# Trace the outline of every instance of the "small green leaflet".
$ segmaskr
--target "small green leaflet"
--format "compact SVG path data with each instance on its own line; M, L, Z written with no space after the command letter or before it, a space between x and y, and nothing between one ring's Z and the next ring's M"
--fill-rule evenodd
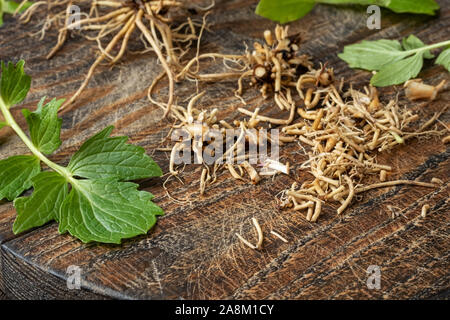
M44 106L43 104L46 98L44 96L39 103L36 111L32 112L24 108L22 112L27 122L30 132L31 139L33 143L39 150L45 154L50 154L57 150L61 144L60 134L62 119L58 118L57 115L58 110L64 101L64 99L58 100L54 99Z
M19 155L21 156L13 156L3 160L0 160L0 200L4 199L13 200L23 192L32 186L31 179L40 172L40 161L37 157L33 156Z
M255 12L259 15L277 22L284 23L290 22L301 18L314 8L316 3L332 4L337 5L345 4L368 5L376 5L387 8L398 13L409 13L435 15L435 11L440 8L435 0L350 0L260 0Z
M87 140L73 156L67 168L60 166L46 158L43 154L52 154L60 145L61 119L58 118L57 112L63 101L54 99L44 105L45 97L40 101L36 111L23 110L30 132L31 140L15 122L5 101L21 101L26 97L29 87L20 80L26 78L23 69L24 61L19 61L16 66L9 64L3 72L0 81L0 108L8 124L26 144L34 155L15 156L0 161L0 199L14 200L17 216L13 226L13 232L18 233L43 225L51 221L58 221L60 233L68 232L84 242L120 243L122 239L146 233L156 222L158 216L163 214L163 210L151 201L153 197L152 193L137 190L139 185L126 181L153 177L162 175L161 169L145 152L141 147L127 144L128 137L109 137L114 127L108 127ZM41 160L54 171L41 172L40 164ZM21 194L33 185L33 191L30 196L17 198ZM10 85L16 80L26 86L22 88ZM7 99L3 96L5 91Z
M25 62L21 59L14 67L14 63L9 62L6 66L2 60L1 65L2 72L0 84L0 94L4 102L8 108L23 101L25 98L30 88L31 82L31 77L25 74L24 70L24 66Z
M443 66L449 71L450 71L450 48L448 48L442 52L441 53L438 57L435 63Z
M7 123L5 122L0 121L0 129L1 129L6 126L7 126Z
M413 35L403 39L401 43L395 40L387 40L383 39L374 41L365 41L344 47L344 51L337 56L348 63L350 67L363 69L371 71L379 71L371 78L371 84L375 86L383 86L394 85L403 83L419 74L423 65L423 58L430 59L435 58L430 50L448 45L450 41L448 41L426 46L420 39Z

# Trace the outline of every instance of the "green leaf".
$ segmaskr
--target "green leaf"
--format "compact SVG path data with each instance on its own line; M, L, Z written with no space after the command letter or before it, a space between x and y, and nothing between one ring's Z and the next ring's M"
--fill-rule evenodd
M381 70L374 75L371 80L371 84L378 87L400 84L405 82L408 80L417 76L421 70L423 65L423 53L417 53L410 57L403 60L394 62L384 66Z
M54 99L44 106L43 105L46 98L44 96L39 103L36 111L32 112L26 109L22 110L29 127L31 139L33 143L39 150L45 154L50 154L57 150L61 144L60 134L62 119L58 118L58 110L64 101L64 99L58 100Z
M436 60L435 63L443 66L449 71L450 71L450 48L445 49L447 50L442 51Z
M403 38L401 46L398 41L391 40L363 41L361 43L350 45L345 47L343 53L337 55L349 64L353 68L359 68L374 71L379 71L371 80L372 85L381 86L400 84L416 76L420 71L423 65L423 58L434 58L430 50L446 46L450 43L450 41L445 41L430 45L425 45L420 39L413 35L407 38ZM445 54L443 59L445 62Z
M282 23L282 24L299 19L306 15L310 11L312 10L315 5L315 0L261 0L258 5L255 12L259 15L266 18Z
M93 179L101 179L114 178L118 180L133 180L157 176L161 176L162 172L158 165L147 155L142 147L126 144L128 137L123 136L119 137L109 137L113 129L111 125L86 141L72 158L69 164L68 169L76 176Z
M6 199L13 201L18 214L12 230L17 233L42 225L52 220L58 220L60 232L69 232L85 242L95 241L111 243L120 243L121 239L145 233L156 223L156 216L163 214L163 210L152 202L153 195L144 191L138 191L138 185L125 181L162 175L161 169L146 153L142 147L126 144L128 137L109 137L114 127L108 127L86 141L70 161L68 169L63 167L48 159L43 153L53 153L60 145L61 120L57 115L58 109L64 101L55 99L44 105L45 97L41 100L34 112L22 110L30 129L30 138L26 135L15 121L9 109L11 105L21 102L28 92L31 80L23 71L24 62L20 61L16 66L10 63L6 67L3 61L0 83L0 111L6 120L0 123L0 128L6 125L10 126L34 155L30 156L15 156L0 161L0 200ZM16 198L33 185L34 189L30 197ZM54 171L41 173L40 165L41 161Z
M32 184L31 179L40 172L40 160L34 156L20 155L22 156L14 156L0 161L0 200L6 198L11 201L13 200L26 190L30 188Z
M59 213L61 205L68 192L68 185L65 178L54 172L43 172L33 177L32 182L34 187L34 191L30 197L24 197L18 198L14 201L14 205L17 211L17 217L13 226L13 232L17 234L32 228L41 226L50 221L54 220L58 221L60 220Z
M440 6L436 2L435 0L391 0L387 6L391 10L397 13L410 13L419 14L436 15L435 11L439 10Z
M133 183L116 181L112 179L104 180L80 180L72 186L72 190L61 205L61 218L59 229L61 233L67 231L85 243L95 241L106 243L120 243L121 239L133 237L140 234L145 234L156 222L156 216L163 214L163 210L150 201L154 196L147 192L137 190L138 185Z
M4 0L0 0L0 26L4 25L3 24L3 12L4 14L3 4Z
M402 59L408 56L408 52L402 51L402 46L398 41L381 39L382 40L370 41L365 40L360 43L349 45L345 47L343 52L337 56L348 63L351 68L359 68L372 71L375 70L380 70L383 66Z
M25 62L21 60L15 65L10 62L6 65L1 61L1 67L2 71L0 83L0 94L4 102L8 108L23 101L25 98L30 88L31 82L31 77L24 73L24 66Z
M421 48L426 46L419 38L413 35L408 36L410 37L404 38L402 40L402 45L403 47L406 51ZM431 54L430 50L426 50L425 52L424 50L424 58L429 59L435 58L433 54Z
M0 129L1 129L6 126L7 126L7 123L5 122L0 121Z
M343 4L374 5L385 7L397 13L409 13L435 15L435 11L439 9L439 6L435 0L260 0L260 1L256 9L257 14L275 21L282 23L293 21L301 18L309 12L314 7L315 3L321 3L339 5Z

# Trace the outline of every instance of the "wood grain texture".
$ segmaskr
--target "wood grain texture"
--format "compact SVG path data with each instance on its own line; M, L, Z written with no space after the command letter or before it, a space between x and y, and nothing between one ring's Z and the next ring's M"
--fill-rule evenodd
M263 299L402 299L417 298L424 299L448 297L450 288L449 195L450 150L436 138L412 140L407 144L381 156L378 162L391 164L394 173L390 178L414 179L428 182L435 176L446 182L437 189L403 186L373 191L364 195L341 217L337 217L333 207L326 205L318 224L309 224L300 215L287 211L278 211L273 196L296 180L302 182L308 175L297 168L305 158L295 144L288 145L280 153L283 159L296 164L293 177L277 176L274 180L266 179L256 186L234 181L228 174L220 174L217 183L209 188L203 198L198 195L198 178L202 168L188 165L183 176L184 185L173 179L167 186L174 198L188 200L180 204L169 199L162 188L162 178L140 181L141 188L153 193L166 214L147 235L128 240L121 245L84 244L68 235L59 235L55 223L15 236L11 231L15 213L12 203L0 202L0 289L11 297L26 299L92 299L96 298L143 299ZM161 70L153 54L139 55L128 53L117 66L99 68L90 84L75 104L63 112L62 146L50 159L66 165L71 155L87 137L111 124L116 126L114 135L129 135L131 142L146 148L166 173L168 169L168 154L153 151L169 131L170 123L160 120L163 112L146 99L147 86ZM350 6L339 7L319 5L303 19L290 25L290 33L301 35L304 40L303 50L311 55L315 63L328 61L339 77L344 77L360 89L371 77L367 72L352 70L335 56L345 45L365 39L400 38L413 33L429 44L447 39L450 26L450 0L440 0L440 17L398 15L382 10L382 29L370 31L366 26L365 8ZM21 108L34 108L42 96L66 98L75 92L95 57L95 45L78 37L73 37L52 60L46 61L45 56L56 40L57 34L51 31L42 42L26 35L33 30L31 25L19 25L11 18L7 18L4 27L0 28L0 60L26 59L26 70L33 78L32 89L24 104L12 110L22 128L26 125L20 113ZM254 15L255 1L219 1L209 18L213 32L204 34L201 51L235 53L245 50L244 41L250 45L268 28L272 29L275 24ZM231 120L239 117L240 101L233 96L234 81L215 84L201 84L199 89L208 92L199 104L205 108L218 107L220 117ZM381 90L385 101L399 94L400 102L417 111L423 121L448 104L450 93L447 87L431 105L425 107L407 102L400 86ZM0 158L27 152L25 146L6 128L0 131ZM243 246L234 236L237 231L251 240L255 237L251 217L257 217L264 232L265 238L263 250L255 251ZM443 69L428 62L420 75L428 83L435 84L450 77ZM71 264L82 268L82 290L67 290L66 271ZM381 266L381 290L368 290L366 269L371 265ZM261 99L258 93L248 89L244 95L250 107L261 106L263 112L272 106ZM196 90L194 83L184 82L176 85L176 98L182 102ZM432 207L426 219L419 218L421 208L426 202ZM158 98L164 99L168 91L165 83L157 88ZM286 244L268 233L276 230L290 241ZM224 70L223 65L218 62L206 64L210 70ZM445 124L450 122L450 113L446 112L441 119ZM392 220L389 205L397 211L398 216ZM139 41L131 41L133 51L139 49Z

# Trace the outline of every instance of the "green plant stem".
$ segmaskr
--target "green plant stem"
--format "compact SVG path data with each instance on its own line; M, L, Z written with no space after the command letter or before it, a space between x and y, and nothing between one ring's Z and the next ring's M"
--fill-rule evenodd
M73 178L71 172L66 168L58 165L50 160L37 149L32 142L16 122L1 96L0 97L0 109L4 116L6 125L11 127L25 144L30 150L33 154L49 167L61 175L66 178L66 180L72 183L77 182Z

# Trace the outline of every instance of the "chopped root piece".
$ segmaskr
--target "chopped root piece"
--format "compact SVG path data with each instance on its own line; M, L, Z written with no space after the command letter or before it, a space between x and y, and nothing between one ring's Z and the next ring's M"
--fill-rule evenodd
M311 83L317 83L323 86L329 86L334 80L331 70L313 70L313 65L309 60L308 56L298 54L300 47L298 41L288 37L288 27L275 26L275 38L270 30L266 30L263 35L265 41L262 43L258 42L254 43L252 52L247 51L240 55L230 55L215 53L202 54L194 58L176 75L176 79L189 79L201 81L221 81L233 79L238 79L238 88L235 94L245 105L246 103L242 96L245 79L253 87L258 87L263 98L266 99L272 96L274 101L281 110L295 109L291 92L305 84L310 83L309 78L299 82L300 77L307 72L311 79ZM225 61L232 61L242 69L237 70L233 68L233 72L228 72L208 74L203 74L192 68L196 63L198 67L199 59L221 58ZM307 105L311 108L318 104L321 96L319 92ZM274 124L286 124L291 123L276 119Z
M380 180L381 182L385 182L386 180L387 171L385 170L381 170L380 173Z
M333 68L328 68L326 62L315 69L308 56L300 54L299 42L288 36L288 28L277 26L275 32L265 31L263 41L254 43L253 50L237 55L213 53L198 55L186 64L184 68L174 77L178 80L187 79L198 81L217 81L238 80L236 95L243 101L242 94L246 83L259 90L264 99L273 99L270 110L262 105L252 108L245 106L237 109L243 117L232 122L207 116L209 111L201 111L191 107L185 108L174 105L170 114L182 123L178 126L194 135L194 122L202 122L204 118L215 119L204 125L197 125L196 130L207 133L212 127L222 130L240 128L240 135L234 145L226 150L220 160L228 159L237 160L239 164L222 166L219 162L214 163L212 184L220 167L228 169L232 177L241 181L247 172L253 184L259 183L263 176L274 176L278 173L290 174L290 165L270 160L254 165L249 154L239 155L243 147L238 145L243 139L246 145L259 144L258 134L247 135L251 129L280 127L283 134L279 139L279 145L296 141L308 159L297 168L311 174L313 178L304 182L299 189L296 185L283 192L282 208L290 208L297 212L306 212L306 220L313 222L318 220L325 202L339 202L337 212L340 216L351 204L357 194L377 188L389 187L403 184L434 188L437 184L403 180L386 181L393 173L393 167L378 162L379 153L389 151L415 137L444 134L438 131L429 129L445 111L446 106L417 129L410 128L421 118L409 108L400 106L396 100L382 101L376 88L369 86L360 91L344 85L344 79L336 80ZM412 81L407 86L408 93L416 98L428 96L432 100L444 86L444 81L435 87L425 85L418 81ZM200 72L200 60L222 58L230 72L208 74ZM379 177L380 182L364 186L364 178L369 177ZM273 145L274 138L268 135L265 139ZM199 146L194 154L202 152Z
M298 204L294 206L294 210L299 211L305 209L311 208L314 207L314 202L312 201L307 201L309 202L305 202L301 204Z
M319 200L315 202L314 213L311 219L309 220L312 222L316 222L318 219L320 215L322 209L321 206L321 200L320 202Z
M313 207L309 207L307 212L306 219L307 221L311 221L311 220L313 213L313 209L314 211Z
M233 178L237 179L238 180L244 180L244 178L235 170L233 165L231 164L226 164L227 169L229 170Z
M329 202L340 202L337 213L342 215L355 199L355 195L372 189L406 184L427 187L436 187L436 183L428 183L403 180L387 181L388 173L392 175L392 166L377 163L377 155L383 151L390 150L399 144L405 143L408 139L422 135L438 134L436 130L426 131L443 113L442 109L415 131L410 131L410 125L421 118L409 109L400 107L394 99L387 104L381 103L376 88L365 88L364 93L351 88L344 92L342 84L337 87L332 83L325 80L334 78L332 72L328 70L329 76L316 78L313 72L298 77L297 88L300 96L304 97L306 108L298 107L297 112L303 120L286 126L282 130L284 134L297 137L305 151L309 158L300 166L300 170L306 170L315 178L305 182L301 188L286 190L286 194L291 205L287 206L297 211L305 210L307 201L314 203L314 208L308 207L307 220L315 222L320 214L321 205L315 199L319 198ZM375 174L379 175L380 183L362 186L362 179ZM306 111L308 103L312 103L314 95L319 90L321 98L320 103L314 110ZM323 74L326 68L322 67L318 74ZM321 82L322 87L313 87ZM443 83L435 89L439 91Z
M256 247L257 249L261 249L262 248L263 238L263 234L260 226L256 218L252 218L252 221L257 231L258 237L258 241Z
M281 162L270 159L266 159L264 164L263 167L269 169L275 170L276 172L280 172L285 174L288 175L289 173L290 168L289 167L289 163L283 164Z

